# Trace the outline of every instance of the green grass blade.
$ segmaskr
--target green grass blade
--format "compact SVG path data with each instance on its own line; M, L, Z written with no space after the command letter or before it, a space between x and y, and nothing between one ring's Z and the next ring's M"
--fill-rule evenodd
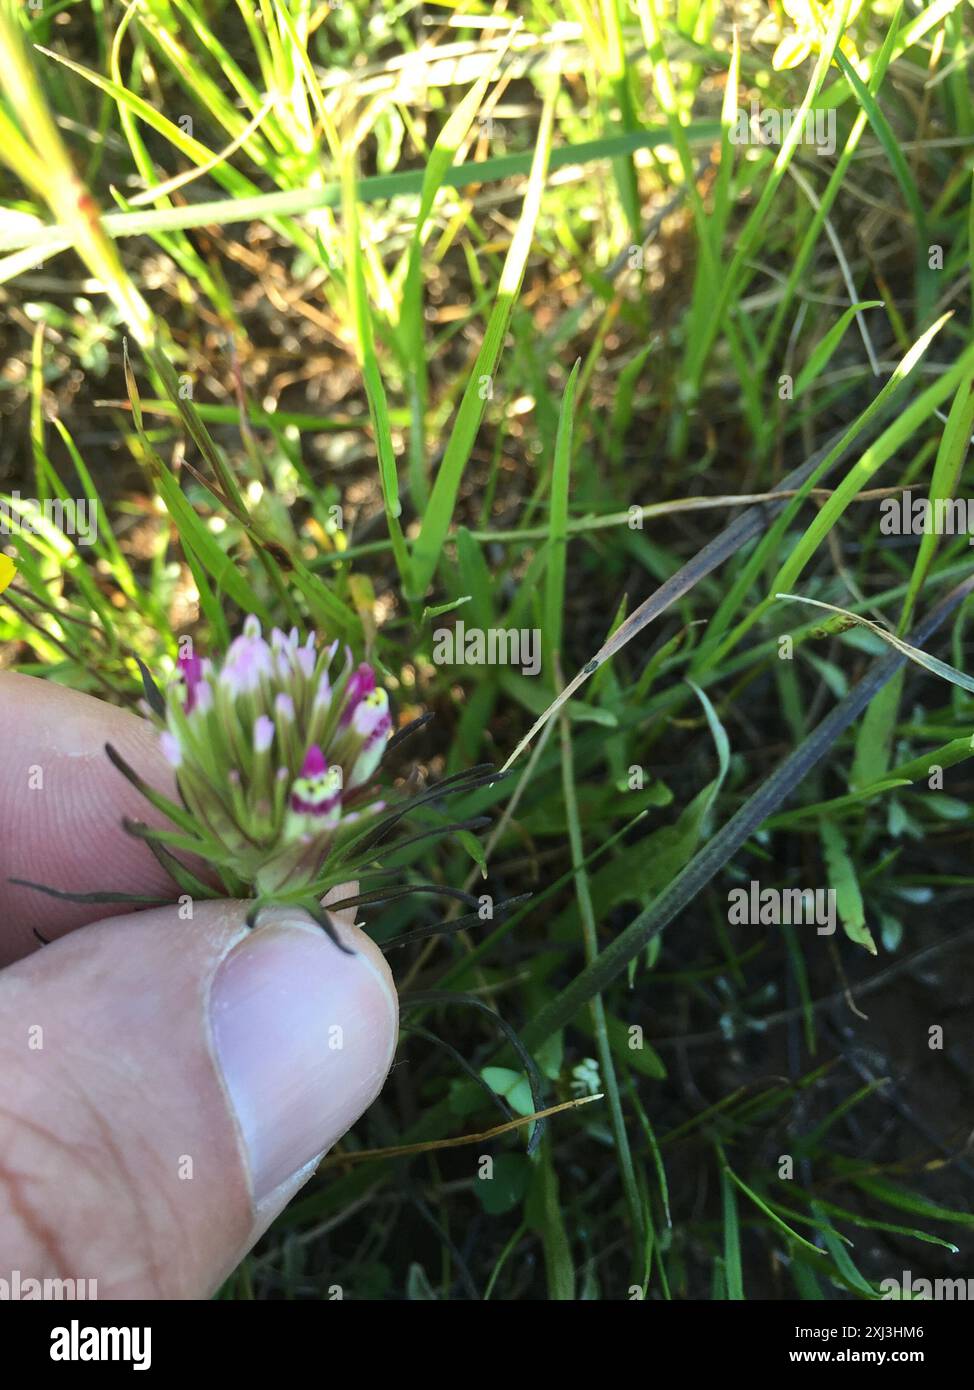
M554 674L552 663L561 652L564 596L567 555L567 527L576 387L581 363L580 359L575 362L566 384L559 417L552 473L548 550L543 609L544 617L543 629L549 669Z
M433 578L451 524L456 496L486 408L489 387L493 380L515 301L519 293L531 245L547 172L551 143L555 90L551 88L545 102L532 169L521 213L502 271L496 300L488 321L483 341L459 408L434 485L413 556L414 597L422 597Z

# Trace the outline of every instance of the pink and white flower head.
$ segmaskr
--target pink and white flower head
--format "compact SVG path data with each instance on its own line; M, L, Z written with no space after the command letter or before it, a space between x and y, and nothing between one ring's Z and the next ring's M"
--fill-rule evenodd
M318 650L313 635L303 640L297 630L273 630L267 641L256 618L249 617L220 664L193 655L181 657L160 717L162 750L173 767L183 802L204 833L225 851L222 866L262 895L302 889L320 879L329 855L346 829L381 808L370 800L368 785L377 770L392 731L388 697L368 664L354 668L348 651L342 670L332 670L339 643Z

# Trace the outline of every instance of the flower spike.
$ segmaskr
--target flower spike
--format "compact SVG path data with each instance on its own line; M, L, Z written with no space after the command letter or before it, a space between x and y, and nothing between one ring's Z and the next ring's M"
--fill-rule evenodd
M342 841L346 827L356 826L382 809L368 789L389 742L392 726L387 693L378 687L372 667L364 663L353 670L350 655L342 673L329 674L338 644L318 650L314 636L274 629L266 640L257 617L249 616L220 663L191 654L181 656L169 687L151 707L160 731L162 751L173 768L180 794L201 838L211 847L213 862L235 882L247 884L257 897L298 894L321 878L334 847ZM345 804L354 791L354 808Z

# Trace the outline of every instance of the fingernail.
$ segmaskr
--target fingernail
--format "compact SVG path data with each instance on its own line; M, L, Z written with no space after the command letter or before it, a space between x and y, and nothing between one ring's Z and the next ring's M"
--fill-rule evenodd
M255 1207L337 1141L377 1095L391 1063L397 1033L398 1003L386 967L359 948L354 955L341 953L322 931L299 922L259 927L239 942L219 966L210 995L210 1017L214 1045L248 1158ZM364 938L344 928L342 940L359 947Z

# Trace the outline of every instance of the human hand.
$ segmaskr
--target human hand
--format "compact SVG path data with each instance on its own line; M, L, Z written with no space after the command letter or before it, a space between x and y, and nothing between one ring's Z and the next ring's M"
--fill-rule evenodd
M109 740L145 779L172 797L172 773L158 752L155 732L139 718L52 683L4 672L0 676L0 725L6 738L0 764L0 974L0 1277L97 1280L97 1298L201 1298L213 1292L312 1173L321 1157L374 1100L392 1063L399 1009L390 971L376 945L349 921L354 912L336 914L339 936L356 954L339 952L318 926L274 913L253 933L244 926L245 905L225 900L177 905L178 891L148 849L121 829L122 815L151 820L141 795L110 765L103 748ZM65 902L8 882L14 876L75 893L115 891L173 898L171 905L140 910Z

